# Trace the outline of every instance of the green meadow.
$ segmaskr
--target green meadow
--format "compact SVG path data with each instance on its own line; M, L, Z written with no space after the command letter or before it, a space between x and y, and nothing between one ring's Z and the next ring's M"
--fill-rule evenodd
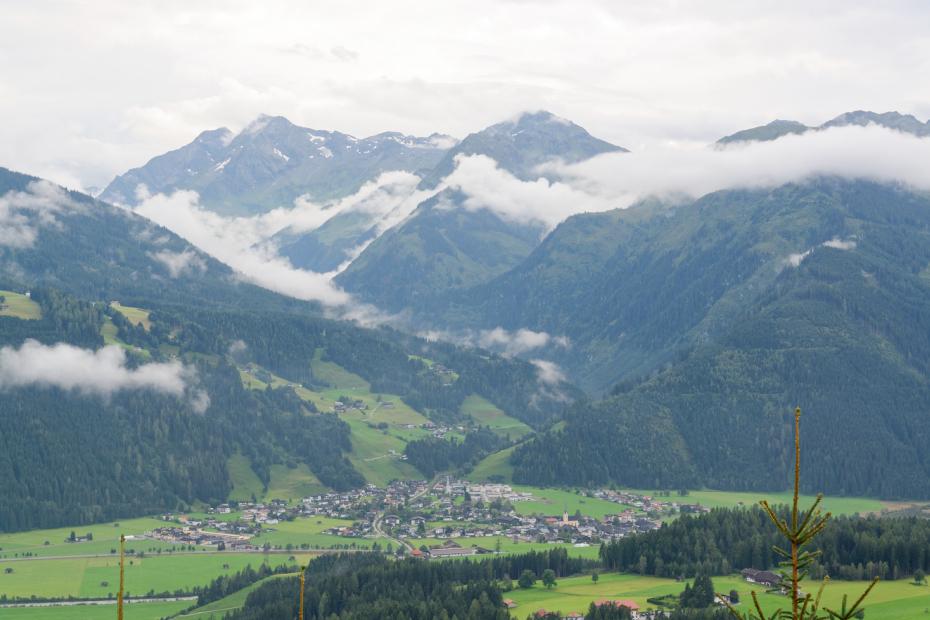
M278 579L296 579L297 574L285 574L281 575L273 575L251 585L228 596L180 615L176 618L195 618L198 620L219 620L225 614L233 610L241 608L244 604L248 594L268 581Z
M515 491L531 493L534 497L533 501L514 502L514 507L517 513L522 515L541 514L552 516L562 514L565 509L571 515L578 511L584 515L599 518L609 514L617 514L630 507L628 506L592 497L586 497L583 491L578 491L533 487L521 485L512 485Z
M105 557L80 557L42 560L0 561L0 595L21 596L103 598L116 593L119 579L119 560L117 556ZM193 553L188 555L168 554L128 557L125 569L126 590L130 595L141 596L152 590L157 593L189 588L196 585L205 585L218 576L237 572L250 564L254 567L266 562L275 565L290 563L286 554L222 553ZM306 553L295 555L297 562L305 563L313 555ZM13 568L13 573L6 574L6 568Z
M0 534L0 560L14 558L29 554L34 557L48 557L107 554L118 549L120 533L130 537L125 548L148 552L151 549L170 549L173 544L149 540L135 541L130 538L135 535L141 535L158 527L164 526L165 522L152 518L136 518L110 523ZM71 543L66 541L69 537L72 530L78 536L83 536L89 533L93 535L93 541Z
M4 290L0 290L0 295L4 300L0 305L0 316L7 316L21 319L32 320L40 319L42 315L40 306L30 298L23 294Z
M773 504L790 504L792 500L792 494L786 491L781 493L749 492L734 492L710 490L689 491L688 496L680 497L674 491L670 497L656 499L674 501L680 503L697 503L711 508L718 507L730 507L754 505L764 498ZM824 497L823 504L824 509L835 514L847 514L879 512L887 506L882 501L874 499L857 497L833 497ZM800 498L802 506L808 506L815 500L815 496L803 495ZM655 490L633 490L634 493L651 496L655 494Z
M486 536L482 537L459 537L448 539L426 538L408 539L404 541L417 548L441 545L451 540L466 548L477 546L492 551L496 550L498 543L502 553L514 554L525 553L532 551L546 551L558 547L564 547L571 556L592 559L598 559L599 545L593 545L585 547L576 547L570 544L557 543L553 544L517 541L517 543L505 536ZM475 556L480 560L482 556Z
M296 547L302 544L327 548L337 544L342 545L355 545L359 547L370 547L375 541L380 542L382 546L387 545L388 539L380 539L334 536L323 532L328 529L336 527L346 527L352 524L352 520L337 519L320 516L315 516L307 518L300 518L293 521L284 521L275 525L265 526L262 534L253 538L253 544L262 545L267 542L275 546L285 547L290 544Z
M602 573L596 585L589 575L560 579L557 586L547 591L540 583L529 589L516 589L504 595L519 604L512 612L514 618L523 618L539 609L567 612L576 611L585 612L592 601L605 598L631 599L644 608L648 607L647 598L682 592L685 584L668 579L628 574ZM930 606L930 586L914 586L906 580L880 582L867 599L865 617L871 620L903 620L929 617L927 610ZM838 606L844 593L854 600L867 586L867 582L848 582L835 580L828 584L824 592L824 603L831 607ZM737 576L713 578L715 589L720 592L738 591L743 602L750 601L750 585ZM764 609L771 611L783 606L789 601L786 597L757 591Z
M150 314L148 310L130 306L124 306L116 301L110 303L111 308L119 312L131 323L135 325L140 325L146 330L151 329Z
M517 440L533 432L532 428L521 421L511 417L492 403L478 395L474 394L467 397L460 407L461 413L470 417L479 425L486 426L496 433L502 436L508 436L512 439Z
M0 608L0 616L5 620L74 620L78 618L82 620L112 620L116 615L116 606L112 604L102 605L61 606L53 607L14 607ZM124 608L125 620L159 620L173 615L190 606L191 601L179 601L175 602L129 603Z

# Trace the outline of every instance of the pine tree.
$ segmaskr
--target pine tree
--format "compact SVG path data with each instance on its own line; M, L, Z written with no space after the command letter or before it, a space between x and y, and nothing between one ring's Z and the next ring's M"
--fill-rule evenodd
M795 450L794 483L790 520L780 519L766 500L760 501L760 505L785 539L790 543L789 550L774 546L775 553L782 558L781 567L782 586L791 595L791 610L776 609L772 614L765 614L760 604L755 591L751 592L754 608L743 616L720 596L734 617L749 620L849 620L860 617L862 613L861 604L880 579L876 576L872 582L849 608L847 596L843 596L841 607L839 611L825 607L820 611L821 597L829 578L824 578L815 598L810 592L801 598L801 585L820 553L803 550L815 537L821 533L832 516L829 512L822 514L820 507L824 495L819 494L810 508L805 511L799 510L800 464L800 407L794 411Z

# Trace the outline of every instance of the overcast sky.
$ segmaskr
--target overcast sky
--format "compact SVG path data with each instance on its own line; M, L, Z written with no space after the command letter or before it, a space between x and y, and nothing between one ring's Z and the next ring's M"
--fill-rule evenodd
M281 114L302 125L366 135L389 129L424 135L439 130L459 137L526 109L546 109L581 124L600 137L635 150L705 141L776 118L791 118L814 124L851 109L896 110L927 119L930 109L930 3L881 1L853 8L849 1L698 2L464 1L221 2L96 0L88 2L30 0L3 3L0 40L0 164L75 187L104 186L113 176L191 140L201 130L224 125L236 130L260 113Z

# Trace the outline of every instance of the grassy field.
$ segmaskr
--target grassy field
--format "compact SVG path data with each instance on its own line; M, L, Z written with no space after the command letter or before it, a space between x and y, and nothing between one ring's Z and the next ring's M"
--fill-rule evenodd
M469 416L478 424L489 427L493 431L502 436L509 435L511 439L519 439L533 432L531 428L521 421L511 417L492 403L477 395L473 394L466 398L460 409L461 413Z
M115 593L118 587L118 556L93 558L74 558L16 561L0 561L0 593L12 596L72 596L84 598L100 598ZM147 555L143 558L130 558L126 570L126 590L139 597L152 590L160 592L186 588L196 585L204 585L219 575L237 572L248 565L257 566L266 561L273 565L288 563L285 554L268 555L239 553L205 553L201 555ZM311 554L298 556L298 561L305 563ZM6 567L14 568L14 573L5 574Z
M157 527L165 526L163 521L150 518L121 520L118 526L113 523L80 526L4 534L0 534L0 561L21 556L28 553L39 557L49 557L100 554L107 554L118 547L119 537L121 533L127 536L140 535ZM172 544L148 540L142 541L128 540L127 550L147 551L151 549L170 549ZM78 537L90 533L94 536L92 541L73 543L65 542L73 529Z
M5 298L0 308L0 316L8 316L22 319L31 320L41 319L41 307L26 295L10 291L0 290L0 296Z
M791 492L777 493L735 492L708 490L690 491L686 497L678 497L675 492L668 498L658 498L683 503L698 503L708 507L731 507L757 504L762 499L766 499L771 503L775 504L779 503L790 504L792 500ZM877 512L886 506L880 500L857 497L825 497L823 503L824 509L837 514L847 514ZM813 496L801 495L802 505L809 505L815 500ZM634 490L633 492L645 495L653 495L656 491L642 490Z
M528 590L517 589L505 595L519 604L512 613L515 618L523 618L541 608L554 611L586 611L591 602L603 598L617 598L632 599L644 608L648 606L647 599L656 596L681 593L685 585L674 580L604 572L596 585L589 576L561 579L553 590L546 590L540 583ZM867 600L865 617L871 620L900 620L929 617L925 611L930 605L930 586L912 586L907 580L880 582ZM837 606L845 593L854 599L867 586L865 582L832 581L823 593L826 606ZM715 589L721 592L738 591L743 602L749 600L751 586L737 576L725 578L714 578ZM765 609L773 611L787 602L785 597L760 592L760 599Z
M491 454L477 464L474 468L467 476L469 480L477 482L487 481L492 479L499 480L508 483L512 483L513 469L508 460L515 447L511 447L501 451Z
M498 537L494 536L488 537L469 537L451 538L457 543L466 548L478 546L492 551L496 550L499 539L501 552L514 554L549 550L555 547L565 547L571 556L592 559L598 559L599 545L594 545L586 547L576 547L572 545L559 543L555 544L524 542L520 541L516 542L505 536ZM419 538L420 539L408 539L405 541L417 548L424 545L428 547L443 544L451 539ZM476 556L480 559L491 556Z
M177 616L177 618L195 618L198 620L218 620L230 611L241 608L244 604L248 594L257 588L271 580L280 579L296 579L298 574L294 574L272 575L230 595L184 614Z
M513 505L517 513L525 515L533 514L560 515L566 509L571 516L577 509L584 515L600 518L608 514L617 514L629 507L627 506L592 497L586 497L582 492L514 485L513 487L516 491L533 493L535 500L526 502L517 502Z
M112 620L116 615L116 605L82 605L77 606L18 608L2 608L0 615L4 620L73 620L77 618L81 620ZM174 614L190 606L191 602L185 601L177 602L132 603L125 606L124 610L126 620L159 620Z
M150 312L144 309L128 306L124 306L114 300L110 305L113 309L121 313L131 324L140 325L146 330L151 329Z
M322 533L326 530L335 527L342 527L351 525L352 521L318 516L306 518L302 518L291 521L284 521L278 524L265 527L266 531L252 539L254 544L261 545L267 542L273 545L284 547L290 543L296 547L303 543L324 548L328 548L334 545L355 545L359 547L370 547L376 540L383 546L387 544L388 539L376 539L344 537Z
M252 468L248 457L238 453L231 456L227 461L227 468L233 488L229 496L229 500L240 501L250 501L252 497L262 498L265 492L263 484Z

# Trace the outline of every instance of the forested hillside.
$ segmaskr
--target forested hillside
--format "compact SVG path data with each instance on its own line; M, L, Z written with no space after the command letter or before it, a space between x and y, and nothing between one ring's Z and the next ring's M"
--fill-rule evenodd
M780 561L772 548L783 541L767 515L758 506L747 509L716 509L702 516L683 516L655 531L631 536L602 545L600 556L607 568L665 577L704 575L726 575L745 568L768 570ZM917 571L925 573L930 569L930 521L918 518L844 517L833 518L809 549L821 554L811 566L811 577L816 581L827 575L834 579L867 580L877 577L887 580L908 578ZM788 512L784 506L780 513L787 516Z
M65 342L91 351L109 343L126 351L128 368L146 369L146 364L183 362L192 385L182 396L132 389L102 394L57 385L53 377L26 384L0 384L4 388L0 419L0 489L5 499L0 508L0 531L92 522L175 509L195 501L223 502L232 488L226 459L241 453L263 484L268 485L273 464L305 464L321 483L336 490L357 487L366 481L345 457L353 450L349 426L335 414L320 412L311 400L299 397L292 384L320 390L327 385L313 374L311 363L321 350L330 360L369 380L376 390L399 395L409 405L438 420L459 420L461 403L471 394L481 394L538 428L560 415L564 395L546 395L531 364L393 336L391 332L367 331L345 323L287 314L179 309L174 305L148 314L148 328L132 322L106 303L82 301L45 288L31 293L41 308L41 319L0 318L0 351L9 356L29 338L49 346ZM262 390L246 389L239 371L244 361L258 365L294 383ZM450 385L408 350L428 355L457 372ZM204 410L193 396L204 393L210 402Z
M18 227L9 230L17 236L16 242L0 243L0 283L17 283L27 287L44 285L88 299L115 299L131 305L145 305L149 300L198 306L263 308L307 312L318 311L317 305L282 296L239 280L233 271L173 233L132 212L103 203L78 192L69 192L40 179L0 168L0 194L23 208L15 209L21 221Z

